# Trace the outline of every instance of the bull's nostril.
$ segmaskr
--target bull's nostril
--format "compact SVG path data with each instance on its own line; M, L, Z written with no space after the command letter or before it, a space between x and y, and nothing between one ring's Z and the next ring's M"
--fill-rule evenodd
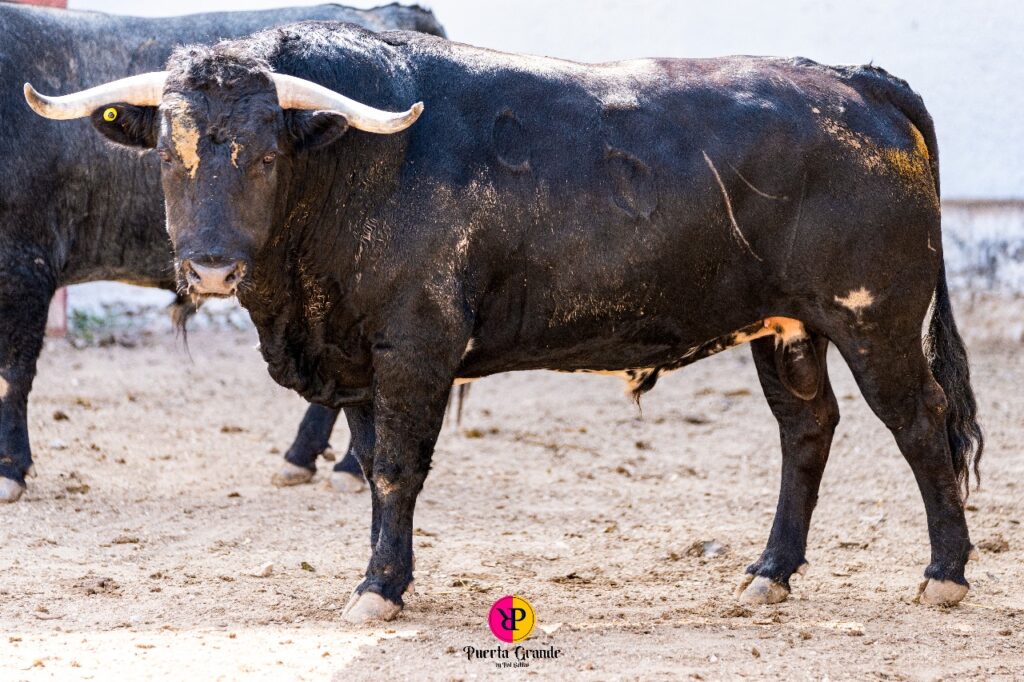
M245 263L239 260L225 264L224 260L220 258L205 258L201 260L192 260L182 261L181 270L190 289L197 293L226 296L233 295L240 282L244 277L246 269Z

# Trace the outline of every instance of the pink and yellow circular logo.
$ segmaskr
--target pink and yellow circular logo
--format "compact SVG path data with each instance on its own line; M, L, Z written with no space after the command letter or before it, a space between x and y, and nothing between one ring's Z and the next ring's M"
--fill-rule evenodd
M495 601L490 610L488 620L491 631L498 639L507 643L515 643L526 639L531 633L535 624L535 614L532 606L525 598L515 595L507 595Z

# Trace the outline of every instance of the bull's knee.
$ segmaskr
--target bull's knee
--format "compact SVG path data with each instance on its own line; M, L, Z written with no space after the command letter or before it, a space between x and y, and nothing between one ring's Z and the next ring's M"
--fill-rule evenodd
M908 445L919 445L925 442L930 442L939 433L943 432L948 408L947 400L943 390L934 379L928 377L923 383L916 399L916 405L913 401L905 405L904 411L889 415L883 420L896 436L898 442L904 442Z
M933 378L929 378L925 383L922 392L922 399L923 405L928 414L933 417L944 417L948 409L948 402L944 390Z
M841 418L838 404L834 396L829 392L827 399L820 401L814 412L814 416L819 428L831 437L840 423Z

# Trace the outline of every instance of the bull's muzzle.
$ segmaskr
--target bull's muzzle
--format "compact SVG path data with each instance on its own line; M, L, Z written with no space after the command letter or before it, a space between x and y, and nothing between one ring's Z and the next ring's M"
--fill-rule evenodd
M193 259L182 261L180 268L190 293L207 296L216 296L225 297L234 295L246 272L246 266L243 261L237 260L225 263L206 259Z

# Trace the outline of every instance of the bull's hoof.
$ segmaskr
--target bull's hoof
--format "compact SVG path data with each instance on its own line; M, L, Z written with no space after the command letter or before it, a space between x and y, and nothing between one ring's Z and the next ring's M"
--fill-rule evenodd
M26 488L15 481L7 478L0 478L0 503L13 503L19 500Z
M357 493L363 491L366 487L366 483L362 476L342 471L332 471L330 478L330 486L333 491L341 493Z
M32 465L30 465L25 475L26 475L27 478L35 478L36 476L36 471L33 463Z
M271 480L272 484L278 487L288 487L303 484L308 482L313 478L314 472L286 461L282 465L278 472L273 475Z
M736 589L736 595L740 603L754 605L764 605L780 603L788 599L789 591L786 587L769 578L762 576L755 576L747 574Z
M355 624L363 624L378 621L389 621L395 618L401 611L401 607L376 593L367 591L360 594L354 594L343 611L342 616L346 621Z
M980 554L976 546L972 546L969 553L968 557L968 561L980 561Z
M917 600L920 604L935 606L952 606L960 602L967 594L969 590L968 586L951 581L927 579L919 585Z

